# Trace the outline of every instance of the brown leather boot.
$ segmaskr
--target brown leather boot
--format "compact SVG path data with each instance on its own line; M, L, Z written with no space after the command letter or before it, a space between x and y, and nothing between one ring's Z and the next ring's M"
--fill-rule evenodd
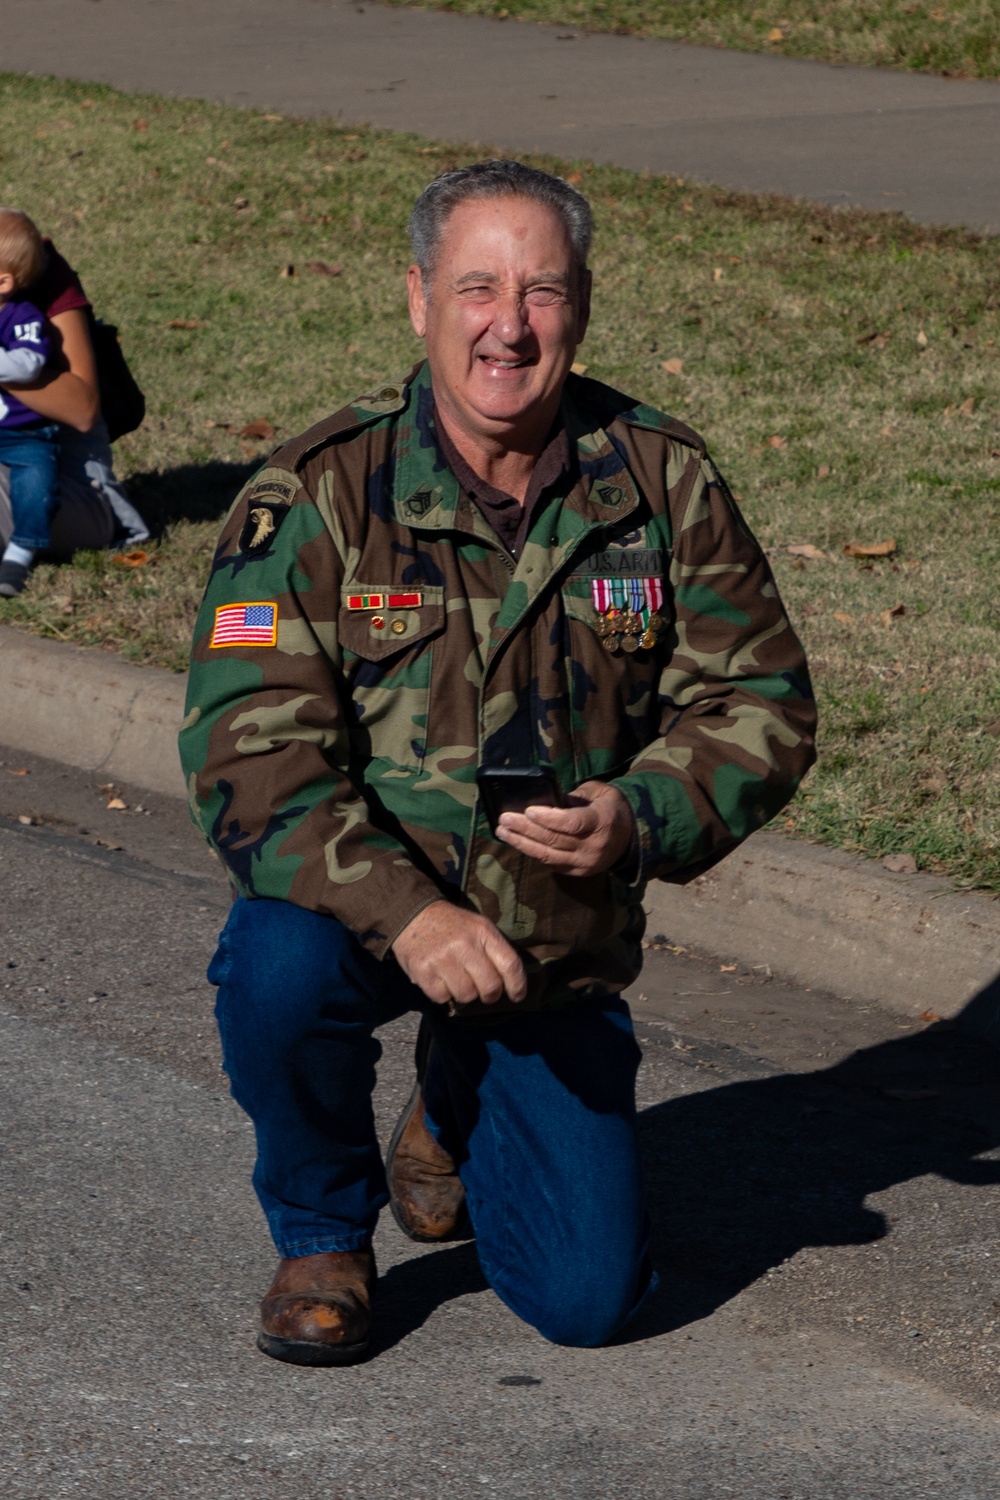
M277 1360L311 1366L350 1364L363 1358L368 1348L372 1296L377 1278L374 1256L371 1251L322 1253L280 1261L272 1284L261 1303L261 1330L256 1341L259 1349Z
M386 1163L392 1213L400 1229L411 1239L420 1242L443 1242L472 1237L463 1188L453 1158L439 1145L427 1127L422 1086L430 1050L430 1032L422 1021L416 1048L417 1081L412 1094L398 1121L389 1146Z

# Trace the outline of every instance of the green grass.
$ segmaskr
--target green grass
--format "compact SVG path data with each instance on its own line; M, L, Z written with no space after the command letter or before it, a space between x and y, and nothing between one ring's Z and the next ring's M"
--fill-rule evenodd
M1000 243L957 232L925 230L898 217L823 210L587 166L578 169L597 216L595 320L580 355L592 374L673 411L703 431L773 561L780 585L810 653L822 709L822 760L780 828L873 855L910 850L922 866L1000 893L1000 787L995 756L1000 715L1000 434L997 423L1000 328ZM99 311L115 320L150 404L147 424L116 449L137 502L163 531L155 563L131 571L95 554L37 572L23 599L0 604L0 621L180 670L221 512L268 446L239 439L241 425L266 417L284 438L419 355L404 313L405 220L414 196L434 172L469 155L412 138L276 119L217 106L134 97L50 81L7 78L1 97L0 201L23 204L81 272ZM896 539L893 557L862 564L843 556L844 545ZM342 265L336 279L305 271L309 259ZM820 561L789 554L800 543L820 550Z
M1000 5L997 0L953 0L945 5L923 0L900 4L893 0L776 0L771 6L728 0L435 0L425 8L570 26L589 31L639 35L734 49L813 58L830 62L941 73L953 77L991 78L1000 76ZM414 0L388 0L390 4L411 5Z

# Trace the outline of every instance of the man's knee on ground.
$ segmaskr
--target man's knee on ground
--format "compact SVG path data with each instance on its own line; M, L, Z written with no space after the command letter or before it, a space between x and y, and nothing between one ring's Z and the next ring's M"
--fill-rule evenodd
M553 1269L552 1275L536 1274L522 1283L527 1292L509 1295L505 1287L498 1284L495 1289L513 1311L551 1343L570 1347L593 1348L607 1344L621 1329L637 1306L650 1276L648 1263L613 1264L609 1262L575 1275L572 1268L564 1265Z

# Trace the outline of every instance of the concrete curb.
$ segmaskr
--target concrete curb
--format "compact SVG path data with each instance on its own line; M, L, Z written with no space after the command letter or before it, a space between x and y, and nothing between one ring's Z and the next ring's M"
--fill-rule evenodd
M958 1017L980 1035L1000 1039L1000 903L984 895L957 891L948 881L929 875L894 875L869 860L764 832L755 835L716 868L684 887L653 884L646 897L650 933L745 964L769 964L773 972L802 985L872 1002L914 1019L927 1012L945 1019ZM106 652L75 648L0 626L0 699L5 709L1 739L6 744L166 795L185 795L174 742L182 718L186 678L162 669L135 667Z
M184 787L176 750L176 736L182 718L186 678L163 669L136 667L109 653L69 646L0 626L0 699L4 712L0 739L11 747L35 753L87 770L131 782L144 789L183 797Z
M1000 1036L1000 903L985 895L959 891L945 879L926 874L896 875L865 858L760 832L704 876L684 888L655 883L646 894L650 933L664 932L673 941L748 965L770 965L774 972L802 985L877 1004L914 1019L928 1012L945 1020L959 1016L981 1034Z

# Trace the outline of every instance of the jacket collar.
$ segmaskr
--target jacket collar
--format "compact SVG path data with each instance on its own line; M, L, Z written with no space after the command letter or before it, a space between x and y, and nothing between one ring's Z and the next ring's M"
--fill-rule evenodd
M574 545L592 528L612 524L638 506L639 496L621 450L598 423L577 405L564 387L561 405L562 417L571 447L576 449L576 479L567 493L556 493L535 517L524 551L545 536L547 549L561 552ZM460 492L458 482L442 458L433 430L433 401L429 368L426 361L416 368L406 389L406 406L398 413L393 502L396 518L401 524L417 530L437 531L455 529ZM491 538L495 534L483 523Z

